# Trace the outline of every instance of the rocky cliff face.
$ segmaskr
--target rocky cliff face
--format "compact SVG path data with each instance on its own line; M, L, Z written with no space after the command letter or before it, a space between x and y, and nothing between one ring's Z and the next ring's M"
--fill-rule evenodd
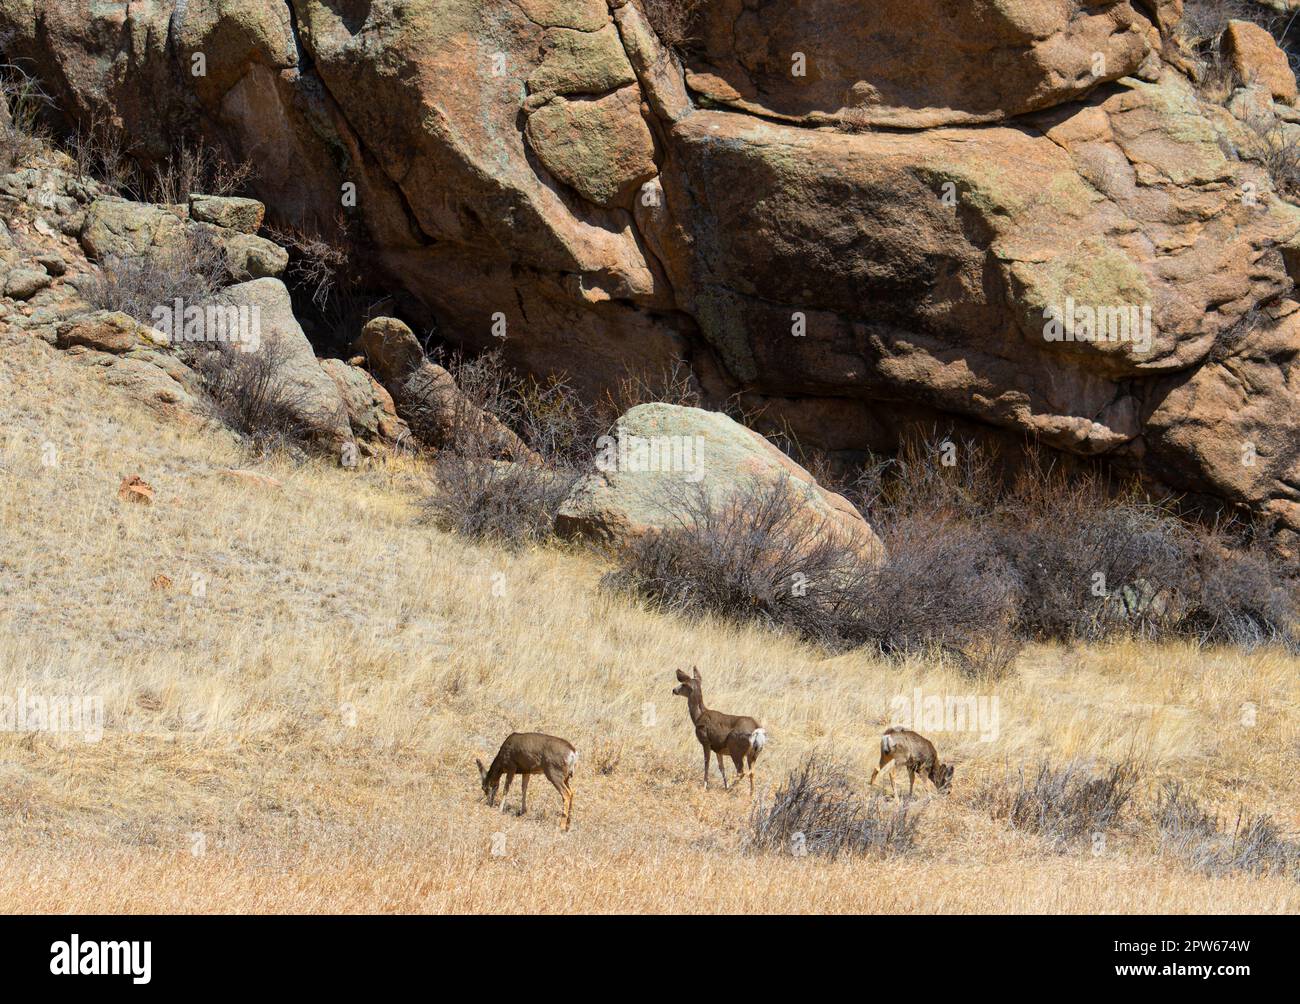
M1277 189L1276 151L1295 147L1300 121L1276 48L1242 28L1231 47L1237 87L1212 101L1177 36L1182 0L873 0L714 0L686 67L665 50L631 0L185 0L137 5L61 0L0 0L0 28L70 119L112 116L150 156L191 129L258 164L257 193L282 221L330 220L342 206L366 235L373 265L410 295L412 320L436 319L448 339L481 347L501 333L514 360L537 371L563 371L595 388L684 358L707 395L738 394L809 441L837 450L890 449L905 422L934 419L1036 436L1053 448L1109 458L1176 489L1241 503L1289 532L1300 530L1300 336L1294 280L1300 267L1300 210Z

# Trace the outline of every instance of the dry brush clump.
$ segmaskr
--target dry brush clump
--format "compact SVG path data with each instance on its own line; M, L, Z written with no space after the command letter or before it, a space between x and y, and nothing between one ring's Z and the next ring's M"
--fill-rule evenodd
M1001 562L984 566L1009 579L1015 602L1013 630L1023 640L1093 641L1124 636L1154 639L1189 637L1206 644L1223 643L1249 647L1270 643L1297 650L1300 586L1282 560L1245 541L1242 527L1204 525L1180 517L1172 500L1151 500L1134 485L1117 484L1094 468L1067 472L1028 449L1014 471L976 443L940 437L905 444L896 458L866 467L864 473L843 488L888 542L894 530L916 520L939 535L970 532L973 527L990 539Z
M635 0L646 20L667 49L680 55L698 40L701 18L705 12L708 0Z
M93 279L81 287L80 292L96 308L123 312L143 323L150 324L155 321L154 310L160 307L170 309L177 298L187 306L201 306L212 301L221 289L233 280L226 251L212 232L204 228L188 228L184 240L170 246L152 248L144 254L107 256Z
M1064 850L1114 829L1133 796L1138 774L1137 765L1131 761L1122 761L1111 766L1102 774L1095 776L1087 765L1074 762L1059 768L1044 762L1027 778L1023 769L1013 778L1002 776L986 782L975 794L974 802L987 810L994 819L1005 821L1011 828L1040 836L1057 849Z
M576 472L555 470L541 465L501 461L446 450L439 453L432 464L430 491L421 502L425 518L431 524L473 539L486 540L508 547L515 547L547 541L553 537L555 517L577 478Z
M594 451L600 422L569 383L556 376L545 380L521 376L508 367L499 350L470 358L458 353L443 358L458 390L448 403L450 427L446 445L431 462L431 488L421 504L427 521L442 528L511 547L544 542L553 537L555 517ZM498 460L502 440L496 429L512 432L529 452L529 456L512 461Z
M0 167L7 172L27 163L48 145L49 135L42 122L42 114L52 103L38 81L18 62L2 62L0 66ZM5 40L0 37L0 50Z
M1251 21L1272 34L1295 64L1287 39L1291 23L1291 15L1284 15L1255 0L1186 0L1182 16L1175 30L1175 36L1185 52L1192 57L1194 78L1203 96L1213 103L1224 103L1241 82L1224 47L1224 34L1232 20Z
M683 481L659 486L655 502L664 509L670 526L640 536L626 543L617 554L618 568L606 578L607 587L636 594L658 609L689 614L706 613L760 623L827 644L838 641L837 618L853 606L868 568L848 544L825 532L806 514L804 501L790 479L780 478L769 482L753 481L724 497L716 497L701 485Z
M834 856L872 854L883 856L907 853L914 847L919 820L906 803L889 806L880 794L864 802L844 768L810 755L788 774L768 804L760 801L751 812L746 843L752 850L799 855Z
M259 455L296 449L309 438L310 431L299 417L302 413L303 391L286 378L288 349L283 341L275 339L265 341L254 351L246 351L237 344L217 342L186 351L202 381L213 413L217 419L246 438L248 448Z
M1283 875L1300 880L1300 843L1283 837L1276 823L1267 815L1248 816L1240 811L1230 832L1225 831L1218 816L1209 813L1180 782L1166 782L1158 793L1153 819L1160 845L1194 870L1212 878L1235 872L1243 872L1255 875Z

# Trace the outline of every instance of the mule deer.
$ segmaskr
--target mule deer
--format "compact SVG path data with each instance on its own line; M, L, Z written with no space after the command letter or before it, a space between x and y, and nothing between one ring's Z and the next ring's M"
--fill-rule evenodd
M525 815L528 784L531 774L543 773L559 792L564 804L564 817L563 828L566 832L570 827L573 792L570 784L578 757L575 747L564 739L539 733L512 733L503 742L490 767L485 769L480 760L476 760L484 793L490 806L494 806L501 775L506 775L505 787L501 794L501 812L505 812L507 794L516 774L521 775L521 805L519 815Z
M728 715L705 708L702 697L702 681L697 667L693 669L693 676L688 676L680 670L675 671L680 686L673 689L673 695L686 696L689 714L704 755L704 787L708 787L710 759L710 752L715 754L725 791L727 784L723 760L723 752L730 755L737 771L737 780L745 776L745 763L749 768L749 782L751 798L754 790L754 765L766 741L765 728L752 717Z
M873 772L869 785L874 785L878 776L888 771L891 782L891 793L894 789L894 771L900 760L907 770L909 778L908 798L912 797L915 777L918 773L930 779L938 791L948 791L954 771L953 766L941 763L934 745L916 732L896 726L886 730L881 739L881 755L879 765Z

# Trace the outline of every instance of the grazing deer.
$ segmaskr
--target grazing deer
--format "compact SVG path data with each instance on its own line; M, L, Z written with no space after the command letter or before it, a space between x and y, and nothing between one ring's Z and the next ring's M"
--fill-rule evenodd
M751 799L754 791L754 765L767 740L765 730L759 722L752 717L728 715L705 708L702 697L702 682L698 669L693 668L693 678L678 670L676 676L680 685L672 690L673 694L686 697L688 710L697 738L703 747L704 759L704 787L708 788L710 757L711 752L715 754L725 790L727 785L723 760L724 751L730 755L737 771L737 780L745 776L745 763L749 768L749 782Z
M874 785L878 776L888 771L891 782L891 792L894 791L894 770L900 761L906 767L909 777L908 797L911 798L916 774L929 778L939 792L949 790L954 770L953 766L941 764L934 745L918 733L896 726L886 730L881 739L881 755L879 765L873 772L869 785Z
M571 782L578 755L574 746L564 739L539 733L513 733L504 740L490 767L485 769L480 760L476 760L484 793L490 806L494 806L498 786L502 775L506 777L504 790L501 795L501 812L505 812L507 794L516 774L520 774L522 786L520 815L525 815L528 784L531 774L543 773L558 791L564 803L564 831L569 830L573 797Z

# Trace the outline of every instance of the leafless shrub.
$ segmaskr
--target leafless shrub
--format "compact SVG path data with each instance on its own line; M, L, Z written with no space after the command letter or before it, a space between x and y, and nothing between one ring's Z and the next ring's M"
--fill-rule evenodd
M1219 40L1231 20L1245 20L1252 21L1277 36L1280 29L1284 28L1286 19L1256 0L1185 0L1183 15L1177 26L1178 35L1190 46L1197 49Z
M456 404L450 448L464 454L484 453L482 414L490 415L517 435L543 462L562 470L588 464L595 452L597 439L608 426L563 376L542 378L520 375L507 364L500 349L470 357L460 352L435 352L432 357L452 374L461 396Z
M336 217L334 235L328 235L307 227L264 228L270 238L289 252L289 263L286 269L288 284L305 293L318 310L326 310L332 297L340 287L350 287L352 281L349 231L346 219L341 215Z
M615 389L606 396L604 409L612 419L641 404L662 403L685 407L702 407L702 396L689 366L684 360L677 359L657 372L643 372L621 376Z
M220 289L231 281L228 261L224 248L211 232L200 228L193 228L186 231L185 239L172 247L156 248L145 254L107 257L93 280L81 286L82 295L96 308L121 311L144 323L152 323L154 308L170 305L178 298L187 306L198 306L209 302Z
M1094 776L1087 767L1076 762L1059 769L1043 762L1030 780L1020 771L1013 787L1007 783L1013 779L1004 777L986 783L976 792L975 803L985 808L993 818L1006 821L1011 828L1039 835L1060 850L1114 828L1118 824L1122 811L1132 798L1138 774L1136 765L1130 760L1113 765L1102 776Z
M1196 584L1189 594L1179 626L1181 633L1195 638L1203 644L1228 644L1250 650L1269 643L1300 653L1296 586L1288 580L1281 562L1259 549L1230 549L1219 534L1209 534L1198 542L1195 556Z
M696 614L707 613L756 621L826 643L837 642L837 620L854 606L867 570L856 553L843 542L822 531L806 510L806 503L788 478L750 483L724 498L715 498L701 485L683 481L656 485L656 502L663 507L669 526L631 541L620 550L617 569L605 579L608 586L634 593L660 609Z
M1020 586L1013 572L999 554L991 534L975 526L916 516L892 523L885 534L886 558L854 581L856 593L840 612L835 625L840 635L858 644L868 645L887 655L904 656L941 652L954 657L961 668L972 676L995 678L1005 674L1020 648L1012 632Z
M117 194L141 194L145 188L139 166L131 157L131 149L124 130L97 114L91 114L84 122L79 123L65 142L66 150L73 159L78 177L93 180Z
M295 445L308 438L309 431L298 417L301 412L302 394L286 377L288 350L284 342L272 339L263 341L255 351L246 351L233 344L215 343L193 351L192 364L202 379L214 412L223 423L248 438L250 449L263 454Z
M645 18L666 48L680 55L697 40L700 20L708 0L635 0Z
M0 63L0 166L9 171L24 164L46 147L49 138L40 116L53 103L35 78L16 62Z
M213 149L196 142L182 142L164 162L154 166L149 179L148 201L169 204L187 203L191 194L204 194L218 196L228 196L242 193L257 174L251 160L232 162Z
M845 108L840 112L836 121L836 127L838 131L849 134L871 133L874 128L870 112L867 108L855 106Z
M1248 116L1245 123L1256 140L1249 149L1238 152L1247 158L1257 162L1265 169L1279 194L1292 201L1300 200L1300 145L1288 136L1282 121L1272 114L1257 114Z
M1268 815L1249 817L1239 813L1231 834L1222 831L1218 817L1210 814L1178 782L1167 782L1159 792L1153 817L1162 846L1184 861L1197 872L1214 877L1236 872L1244 872L1255 875L1283 875L1300 879L1300 843L1283 837L1277 826Z
M1176 29L1177 35L1184 48L1196 61L1197 84L1204 98L1214 103L1223 104L1241 83L1224 48L1223 37L1230 21L1237 20L1251 21L1271 33L1291 59L1288 37L1294 16L1281 13L1256 0L1186 0L1183 15Z
M1043 507L1007 511L1000 535L1000 550L1021 581L1020 630L1030 638L1096 640L1118 632L1152 637L1171 632L1176 622L1179 598L1188 588L1189 537L1177 521L1153 506L1134 501L1106 502L1086 488L1062 490Z
M494 461L484 457L443 450L433 462L432 489L423 501L424 517L429 523L474 539L487 540L510 547L542 542L552 536L555 516L579 476L572 470L559 470L535 464Z
M979 443L935 430L928 436L909 436L904 438L894 456L865 464L855 478L836 487L865 514L874 526L887 527L896 522L914 517L923 517L941 521L982 519L995 511L1005 493L997 453Z
M906 803L889 807L879 794L864 803L843 768L809 756L785 778L770 804L760 801L751 812L747 846L760 851L827 856L873 854L882 856L906 853L913 848L919 820Z

